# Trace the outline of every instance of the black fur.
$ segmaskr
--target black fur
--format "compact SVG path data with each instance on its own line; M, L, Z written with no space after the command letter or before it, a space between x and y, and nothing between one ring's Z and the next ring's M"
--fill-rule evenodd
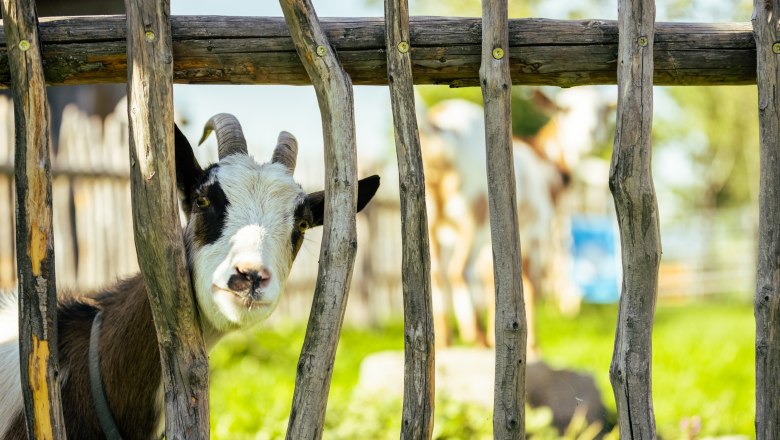
M227 210L230 204L218 181L199 188L193 193L190 202L191 209L190 220L194 225L194 238L200 246L213 243L219 239L223 232L227 214ZM204 197L209 200L209 206L202 208L197 206L197 198ZM212 166L208 171L212 172L219 166Z
M195 158L192 147L187 139L177 126L174 124L175 156L177 187L183 207L185 213L189 214L191 211L192 194L197 186L202 180L205 174Z
M301 223L304 222L307 228L315 226L311 208L305 199L304 201L297 206L294 213L294 219L293 230L291 236L291 242L293 253L293 259L297 256L304 239L305 229L301 229Z
M358 183L357 206L357 212L360 212L374 196L380 184L380 177L377 175L373 175L360 180ZM312 226L321 226L324 221L324 191L318 191L307 196L306 203L310 208L312 215Z

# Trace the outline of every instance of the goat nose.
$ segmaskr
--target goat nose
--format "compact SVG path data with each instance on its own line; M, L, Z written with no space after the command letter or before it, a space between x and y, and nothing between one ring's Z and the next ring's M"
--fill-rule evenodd
M251 288L265 288L270 284L271 274L267 267L262 265L250 264L239 264L234 267L237 273L243 280L243 284L247 284L246 289Z

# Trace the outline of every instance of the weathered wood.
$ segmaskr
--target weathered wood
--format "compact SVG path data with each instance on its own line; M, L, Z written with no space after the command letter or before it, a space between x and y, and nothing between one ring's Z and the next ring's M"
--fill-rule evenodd
M431 285L431 267L422 155L415 109L413 81L410 54L410 47L408 2L404 0L385 0L387 73L394 123L394 131L398 164L402 227L402 278L404 305L404 388L401 439L430 439L432 435L435 393L434 380L435 353Z
M205 439L209 436L208 364L203 338L198 323L186 260L179 217L175 177L173 131L173 67L169 0L126 0L127 19L128 105L130 141L131 186L135 241L139 265L147 285L160 349L165 395L166 439Z
M512 139L510 52L508 36L508 18L507 0L482 0L483 19L482 58L480 74L485 111L489 210L493 253L496 313L495 318L495 374L493 428L495 439L525 439L525 379L527 332L521 269L522 265L517 210Z
M65 439L66 435L62 409L58 362L57 303L52 216L52 189L49 150L49 114L34 0L3 0L2 7L4 32L7 36L7 57L10 69L15 121L15 176L17 200L16 209L16 254L19 285L19 333L21 377L28 439Z
M175 83L253 84L310 84L310 80L296 54L285 23L281 18L253 17L172 16ZM514 19L509 21L510 69L514 84L573 86L591 84L616 84L617 22L605 20L566 21L543 19ZM655 43L655 85L755 84L755 44L749 23L658 23ZM49 85L125 82L127 70L124 15L41 19L41 37L46 47L44 55L45 76ZM447 84L457 86L477 86L481 44L481 21L476 18L412 17L410 33L412 67L415 84ZM383 20L363 18L334 18L323 20L322 27L355 85L387 85ZM9 84L9 71L4 49L0 51L0 86ZM6 39L0 34L0 45Z
M610 377L617 405L620 436L627 439L653 439L656 435L652 401L651 370L652 333L661 249L657 204L651 170L651 137L653 102L653 48L655 9L654 0L619 0L620 51L618 61L618 98L617 121L609 182L615 203L621 240L623 279L613 357L610 368Z
M317 281L306 334L298 364L295 388L286 439L318 439L322 437L325 413L336 351L345 310L357 247L356 226L357 162L352 84L349 77L342 67L320 24L310 0L279 0L299 57L314 86L320 109L324 137L325 203L323 232Z
M780 347L780 247L780 237L778 226L780 222L780 146L780 96L777 92L780 82L780 38L779 24L780 2L776 0L754 0L754 12L752 20L757 48L757 64L760 140L759 230L756 287L754 303L756 326L755 360L756 368L756 439L767 440L780 438Z

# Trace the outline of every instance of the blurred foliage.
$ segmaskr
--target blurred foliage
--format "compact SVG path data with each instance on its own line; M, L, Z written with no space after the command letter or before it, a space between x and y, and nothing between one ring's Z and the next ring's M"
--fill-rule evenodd
M529 137L535 135L552 117L550 109L546 110L538 104L539 99L538 88L521 86L513 86L512 91L512 127L513 135L521 137ZM417 90L427 108L431 108L440 102L449 99L463 99L483 106L483 100L480 88L473 87L458 89L453 89L446 86L437 86L427 85L425 86L417 86Z
M750 0L736 0L720 2L709 0L668 0L656 2L657 13L656 20L661 21L717 22L736 21L749 21L754 3ZM553 5L548 5L543 8L548 18L574 19L617 19L617 2L613 0L576 0ZM539 8L535 8L531 15L537 14ZM550 15L551 11L555 15Z
M698 303L685 305L658 305L654 332L653 365L654 404L659 434L665 438L681 438L681 423L701 419L701 435L748 434L753 433L754 395L754 324L751 305L746 303L711 304ZM305 331L302 325L274 324L225 338L211 354L211 397L212 433L214 439L283 439L291 404L297 361ZM355 391L361 361L369 353L386 350L402 350L403 328L397 323L378 328L361 330L345 327L338 350L326 419L326 439L397 439L400 428L401 402L399 397L368 395ZM578 318L563 317L552 306L542 305L538 311L538 338L546 360L555 366L579 369L594 374L606 405L615 410L608 376L617 311L617 306L586 306ZM490 409L451 400L439 393L437 397L434 439L490 439L492 418ZM551 427L549 410L542 408L528 411L527 429L538 439L559 438ZM588 438L587 426L576 426L566 438L582 440Z
M692 179L680 179L687 183L678 187L675 192L691 209L736 207L757 203L759 163L758 150L758 111L757 92L755 86L712 86L708 87L669 87L666 91L678 107L667 114L656 114L654 132L655 144L662 148L673 148L690 163Z

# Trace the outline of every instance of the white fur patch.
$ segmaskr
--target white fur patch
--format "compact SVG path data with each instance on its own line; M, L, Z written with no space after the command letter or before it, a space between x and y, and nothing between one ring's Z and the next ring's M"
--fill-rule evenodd
M221 237L216 241L201 247L195 246L190 256L196 294L201 311L216 329L222 331L234 328L245 328L263 320L274 310L284 288L292 263L291 235L294 221L294 211L304 193L284 165L271 163L260 165L247 155L233 154L220 161L215 178L229 201ZM271 279L260 300L255 302L251 311L226 287L230 276L236 273L235 266L248 263L265 266L271 272Z
M21 384L19 360L18 329L18 307L16 301L16 295L2 295L0 299L0 431L0 438L4 438L7 431L14 420L23 410L23 400Z

